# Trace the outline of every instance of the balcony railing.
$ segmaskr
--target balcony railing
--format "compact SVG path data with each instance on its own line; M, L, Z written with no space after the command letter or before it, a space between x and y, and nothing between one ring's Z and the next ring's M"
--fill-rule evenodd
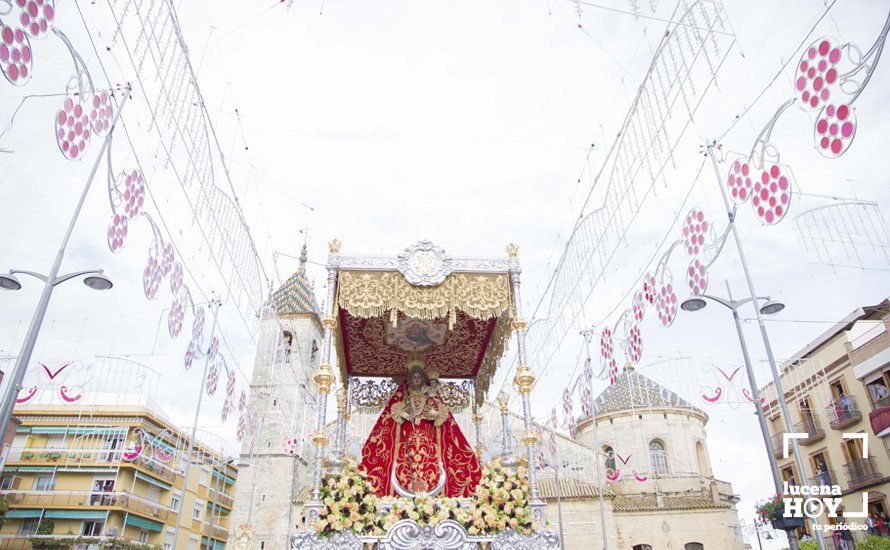
M231 496L215 489L210 488L208 492L209 499L217 503L222 506L231 510L234 504L234 498Z
M881 480L883 476L877 468L873 458L869 457L855 460L844 465L844 468L850 490L854 490L859 489Z
M854 398L850 395L846 395L831 402L826 409L830 423L831 429L840 430L846 428L860 421L862 417Z
M228 539L229 530L222 526L215 524L212 527L212 538L224 541ZM205 525L201 532L205 537L208 533L209 525Z
M165 464L154 458L145 459L140 457L133 461L128 461L123 458L123 450L109 450L94 448L29 448L13 447L10 452L6 463L10 465L14 464L70 467L91 466L115 467L121 464L131 464L170 483L175 482L177 472Z
M821 440L825 437L825 433L816 417L806 417L800 422L795 424L794 429L795 432L808 434L808 437L798 441L801 445L808 446Z
M89 491L1 491L0 495L7 498L10 508L27 508L86 507L119 508L142 515L163 520L167 519L171 509L161 504L144 498L125 491L113 492Z
M813 477L807 478L807 484L810 485L826 486L839 485L840 481L833 470L826 470L819 474L813 474Z
M874 434L877 435L890 428L890 396L875 401L873 405L872 410L869 414L869 420Z
M1 534L0 539L0 548L8 550L32 550L33 542L39 540L55 544L54 548L71 548L75 550L91 550L95 548L113 548L115 543L119 543L124 539L106 536L92 537L69 535L36 535L30 536ZM130 547L137 547L152 548L154 545L127 539L126 544Z

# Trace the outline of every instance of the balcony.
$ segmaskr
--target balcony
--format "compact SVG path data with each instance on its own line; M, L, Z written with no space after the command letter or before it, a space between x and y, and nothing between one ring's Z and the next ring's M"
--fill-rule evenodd
M108 450L97 448L56 448L14 447L10 451L7 461L7 465L55 466L71 468L86 467L112 467L120 465L132 465L171 484L175 482L177 473L167 465L152 457L148 458L140 457L132 461L124 459L122 450Z
M858 408L854 398L847 394L846 396L832 401L826 409L830 423L830 427L835 430L842 430L857 423L862 419L862 415Z
M840 481L833 470L828 470L819 475L814 475L806 480L807 485L828 486L839 485Z
M227 494L212 488L210 488L208 492L209 501L210 500L216 503L225 508L232 509L234 504L234 498Z
M848 490L853 491L858 490L882 481L883 476L878 470L873 458L869 457L852 461L844 465L844 468L848 483Z
M229 535L229 530L222 526L215 524L212 527L212 538L219 540L226 541ZM203 536L207 536L208 532L209 525L205 525L201 532Z
M890 396L889 396L875 402L869 416L869 420L874 434L877 435L890 428Z
M158 503L124 491L118 492L78 491L4 491L0 494L8 499L10 508L80 508L93 507L105 509L115 508L164 521L169 515L171 509Z
M850 342L848 353L851 363L854 367L870 359L884 350L890 347L890 333L884 323L879 323Z
M794 425L794 432L809 434L807 438L799 440L800 445L808 446L824 439L825 433L816 417L807 417L802 421Z

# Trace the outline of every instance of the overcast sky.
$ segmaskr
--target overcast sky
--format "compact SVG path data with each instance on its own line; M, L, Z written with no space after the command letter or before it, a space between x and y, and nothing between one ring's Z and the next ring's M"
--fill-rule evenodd
M674 4L659 0L650 19L583 5L580 30L574 4L557 0L425 3L402 1L372 4L330 0L320 2L182 2L178 8L184 35L240 201L269 276L284 279L296 268L296 260L275 253L297 256L307 226L311 261L324 263L328 239L341 238L344 252L397 252L420 239L430 239L454 254L501 256L508 242L520 244L527 313L537 304L587 192L587 149L595 144L588 163L597 170L643 76ZM725 150L747 152L761 128L792 92L790 66L766 89L825 7L823 0L732 1L725 5L738 40L675 158L678 168L667 172L664 193L634 225L627 245L592 296L584 326L630 305L621 299L644 267L637 259L679 228L668 223L681 211L699 205L723 229L720 198L711 172L692 184L700 160L699 143L724 132L736 115L753 106L723 140ZM111 292L96 294L73 282L57 288L34 358L52 362L109 354L126 355L162 373L158 397L177 420L187 423L200 376L181 367L187 338L170 339L162 311L169 306L169 291L151 303L142 296L141 275L150 234L146 226L131 226L132 239L122 253L111 256L103 240L110 213L101 170L71 242L63 269L105 268L117 284ZM870 256L848 262L868 269L807 265L791 217L832 201L812 196L797 196L786 221L763 229L744 205L738 217L758 290L789 305L769 326L777 357L787 358L855 308L887 297L887 260ZM60 97L35 97L24 102L0 145L13 153L0 153L0 215L7 230L0 242L0 267L47 271L98 147L95 141L83 162L66 162L56 150L51 120ZM883 101L890 72L880 65L855 107L859 125L853 147L839 160L824 159L813 149L813 115L793 107L774 128L773 139L803 193L874 201L887 210L890 161L885 151L890 109ZM729 314L712 306L697 314L681 314L669 330L660 327L651 313L643 323L643 371L695 401L713 366L731 367L740 363ZM742 495L741 514L750 523L753 502L771 492L769 474L755 419L745 407L711 407L708 439L715 471ZM8 122L25 94L58 94L72 72L63 44L51 37L35 42L34 80L24 88L0 85L0 117ZM868 48L881 30L888 3L863 0L837 3L811 36L832 35ZM16 355L40 291L36 281L26 279L24 291L0 295L0 355ZM536 387L534 414L543 419L575 364L583 342L572 333L551 368L554 375ZM74 1L58 5L58 26L72 39L98 84L107 86ZM238 320L227 314L221 326L228 355L239 367L239 387L252 368L254 344ZM183 255L196 273L192 291L224 293L204 251L183 236ZM725 278L743 295L737 252L730 244L712 270L712 291L722 293ZM107 4L79 2L98 44L108 39ZM768 381L755 325L745 324L761 385ZM232 425L220 426L216 398L202 417L203 428L231 437ZM168 220L185 215L185 206L171 197L159 206ZM150 132L149 121L123 115L131 133ZM314 263L309 269L321 295L324 270ZM602 5L629 11L631 1L605 0ZM688 260L679 255L672 268L678 281ZM143 163L159 170L149 151L138 151ZM132 78L109 63L111 80Z

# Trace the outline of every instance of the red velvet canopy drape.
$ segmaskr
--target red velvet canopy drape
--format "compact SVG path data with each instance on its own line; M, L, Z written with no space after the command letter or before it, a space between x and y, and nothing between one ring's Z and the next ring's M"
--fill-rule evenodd
M391 409L396 402L403 401L407 396L407 384L403 383L394 393L380 415L362 449L361 467L366 473L378 496L397 495L390 478L395 458L398 462L396 476L400 486L410 489L413 481L422 481L430 491L436 486L440 478L439 459L443 462L446 480L442 497L467 497L472 495L481 477L481 467L477 457L451 414L439 428L438 434L433 421L424 419L417 424L405 420L400 426L391 416ZM437 408L444 407L439 398L427 396L427 405Z

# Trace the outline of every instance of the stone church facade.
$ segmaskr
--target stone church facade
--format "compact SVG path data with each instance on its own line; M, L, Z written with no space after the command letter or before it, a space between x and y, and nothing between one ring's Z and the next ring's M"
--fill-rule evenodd
M715 478L711 469L705 430L708 416L674 393L630 368L620 375L617 382L602 392L595 402L595 417L580 420L574 440L555 434L559 456L567 459L544 458L549 463L540 471L542 495L547 503L547 516L553 529L559 529L558 496L561 503L565 549L602 548L603 532L595 466L598 459L602 476L618 477L614 482L604 482L603 507L605 519L605 533L609 547L624 550L742 550L746 547L740 532L735 496L729 483ZM557 486L555 462L563 464ZM541 444L547 446L550 435L545 433ZM593 452L599 445L599 456Z

